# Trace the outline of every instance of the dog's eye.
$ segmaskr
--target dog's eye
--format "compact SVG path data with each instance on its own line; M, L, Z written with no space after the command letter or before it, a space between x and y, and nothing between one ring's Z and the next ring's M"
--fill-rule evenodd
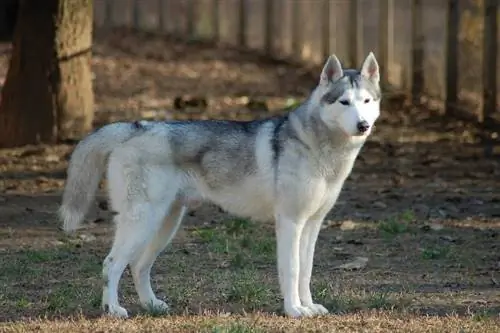
M351 103L347 100L341 100L340 102L341 104L346 106L350 104Z
M364 100L364 102L365 104L370 102L370 99L368 98Z

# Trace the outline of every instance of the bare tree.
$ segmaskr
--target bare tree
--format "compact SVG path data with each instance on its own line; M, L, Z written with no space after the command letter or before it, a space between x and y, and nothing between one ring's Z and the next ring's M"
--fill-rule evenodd
M52 143L58 140L77 139L90 130L93 118L93 96L91 72L91 53L93 14L92 0L20 0L17 21L13 41L13 50L5 84L2 91L0 106L0 147L13 147L27 144Z

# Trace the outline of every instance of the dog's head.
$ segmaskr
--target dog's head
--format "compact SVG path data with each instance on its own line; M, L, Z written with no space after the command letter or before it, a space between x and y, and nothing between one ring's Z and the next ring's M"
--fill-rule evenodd
M380 79L379 66L374 55L371 52L364 61L360 70L350 69L343 69L338 59L335 55L331 55L328 59L322 71L319 84L315 92L315 101L319 106L320 118L327 126L333 130L341 130L349 137L359 137L366 136L370 133L373 126L380 113L380 106L381 92L379 83Z

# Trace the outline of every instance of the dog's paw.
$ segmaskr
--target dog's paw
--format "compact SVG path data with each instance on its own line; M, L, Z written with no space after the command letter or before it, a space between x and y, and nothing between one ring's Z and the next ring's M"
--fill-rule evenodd
M108 304L103 306L105 311L107 315L117 318L128 318L128 314L126 309L118 305L110 305Z
M306 304L305 307L306 307L315 315L324 315L329 313L329 312L323 305L315 303L311 303L313 304Z
M285 314L290 317L296 318L303 317L309 317L314 315L314 313L308 308L304 306L300 305L295 305L291 306L285 306Z
M163 301L158 299L155 299L150 301L142 304L144 308L148 311L152 313L166 313L169 311L169 307L167 303Z

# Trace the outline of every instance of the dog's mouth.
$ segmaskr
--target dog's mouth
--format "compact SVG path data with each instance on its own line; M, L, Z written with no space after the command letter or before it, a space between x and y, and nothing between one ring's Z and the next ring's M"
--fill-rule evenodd
M375 125L372 125L366 132L362 132L356 131L356 133L352 134L348 133L340 124L340 123L336 121L335 124L336 126L340 131L346 139L355 138L357 139L364 138L368 137L375 127Z
M365 137L369 135L370 133L370 131L367 131L362 133L360 132L355 133L357 134L355 134L351 136L358 137Z

